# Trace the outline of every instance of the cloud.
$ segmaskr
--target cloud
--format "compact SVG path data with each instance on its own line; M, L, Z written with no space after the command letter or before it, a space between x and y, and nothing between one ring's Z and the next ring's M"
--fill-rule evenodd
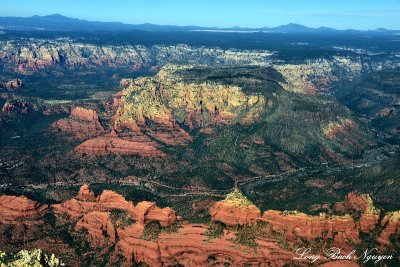
M294 11L275 9L256 9L255 12L274 14L288 15L295 16L323 16L346 17L392 17L392 18L396 17L400 18L400 10L390 10L368 11L359 11L355 12L343 11Z

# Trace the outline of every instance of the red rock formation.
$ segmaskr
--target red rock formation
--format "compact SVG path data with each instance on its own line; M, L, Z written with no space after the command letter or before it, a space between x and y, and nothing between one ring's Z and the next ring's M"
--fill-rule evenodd
M80 189L76 198L77 200L86 201L94 201L96 199L94 193L90 188L89 185L85 184L83 185L82 185Z
M96 204L96 202L83 201L80 201L74 198L65 202L60 204L56 204L52 205L52 207L55 213L59 215L66 214L72 218L75 219L82 217L85 214L93 210Z
M357 223L358 226L362 232L371 232L376 226L378 222L379 218L380 211L373 206L373 202L371 198L367 195L363 194L359 195L353 192L348 194L343 202L339 202L334 205L334 210L341 213L355 213L360 217Z
M112 191L108 190L104 190L101 195L96 199L97 203L95 207L96 210L109 211L113 210L114 209L127 211L131 211L135 208L134 207L133 203L126 201L124 197L121 195Z
M185 145L194 140L186 131L179 127L179 126L172 118L171 114L170 117L162 118L154 118L152 121L152 127L148 127L143 123L141 123L140 128L149 136L165 144L174 146L181 145Z
M336 135L339 133L346 133L351 129L356 127L356 125L353 121L349 120L346 120L342 122L342 123L331 126L330 128L324 131L325 136L326 136L331 139L336 139Z
M383 229L377 239L377 242L383 246L389 246L389 247L393 245L390 240L391 237L400 236L400 211L396 211L398 212L393 212L387 213L381 222L381 227L383 227Z
M262 216L262 220L269 223L274 231L285 235L288 241L295 242L299 241L302 239L311 241L317 238L329 238L333 240L333 245L334 245L344 248L352 248L348 242L355 244L360 242L358 229L352 217L348 216L336 216L328 217L324 215L318 216L310 216L303 213L293 212L284 212L267 210Z
M209 226L202 224L176 224L178 219L174 211L169 208L159 208L152 202L140 202L135 206L117 193L107 190L96 198L88 185L83 185L79 191L77 197L66 202L52 206L57 216L65 213L77 220L74 235L78 235L82 238L89 238L93 251L98 251L115 246L115 251L125 257L128 265L134 262L144 262L152 266L171 266L179 264L185 266L220 266L226 264L233 266L282 266L294 263L300 266L310 266L310 260L293 260L294 252L282 246L280 238L276 236L276 232L285 237L290 244L307 241L312 242L321 238L332 239L332 246L353 250L355 244L360 242L359 233L362 229L362 224L356 223L351 216L327 216L323 214L319 216L311 216L296 212L267 211L263 214L245 198L236 191L228 195L227 199L216 203L210 208L212 219L220 221L228 225L253 224L257 221L267 222L268 225L258 229L260 234L255 237L256 246L251 248L233 242L238 233L231 228L223 231L222 235L213 239L207 234ZM0 196L0 234L5 233L4 223L17 225L12 230L16 237L25 237L17 240L29 240L32 236L32 230L44 232L39 226L44 224L41 218L48 208L24 197ZM377 241L383 248L395 245L390 242L390 238L400 234L400 212L387 213L381 223L382 230ZM371 203L368 197L351 194L341 203L345 208L350 206L364 214L371 214ZM145 240L143 236L145 230L149 231L146 225L151 222L157 222L163 227L177 225L176 231L172 232L161 230L156 240ZM328 262L327 258L322 258L313 265L320 266L359 266L354 261L336 261ZM116 223L115 210L123 211L120 216L130 216L134 221L120 225ZM82 229L86 229L88 235L85 235Z
M253 249L242 246L238 247L233 245L229 235L225 235L220 238L209 240L205 233L207 230L207 226L196 224L188 224L180 227L178 232L170 234L166 233L161 233L156 241L149 241L141 239L142 229L137 225L133 225L128 228L122 229L118 229L118 235L120 239L116 246L117 250L126 257L129 262L144 262L152 266L171 266L180 264L184 266L223 266L227 264L231 266L282 266L286 263L290 262L294 256L292 252L286 251L278 246L275 241L265 240L258 240L258 244L257 248ZM304 263L304 261L299 261L299 263Z
M154 144L150 143L145 143L134 141L128 141L116 136L110 135L103 136L88 140L76 147L75 151L80 153L84 153L92 155L103 155L107 154L126 155L137 155L147 157L164 157L166 154L159 150Z
M256 222L257 220L261 218L261 212L256 206L252 205L244 207L239 206L234 204L221 202L217 202L212 206L210 208L210 213L212 221L218 221L224 223L225 225L229 225L233 226L237 225L252 224Z
M79 119L85 121L93 121L98 122L99 120L99 118L96 111L90 109L86 109L81 107L76 107L72 109L71 113L71 117L75 119Z
M171 225L177 222L176 212L169 208L158 208L154 202L139 202L136 208L133 203L127 200L121 195L109 190L104 190L93 202L94 194L87 185L83 185L78 193L77 197L60 204L52 205L54 212L59 215L64 213L74 218L79 218L93 211L109 212L115 210L125 211L129 213L132 218L138 222L138 224L143 225L152 222L159 222L161 226L166 227Z
M3 222L10 221L12 222L18 219L23 218L33 218L43 216L47 210L48 206L29 199L27 197L23 196L18 197L14 196L10 196L2 195L0 198L0 221Z
M109 217L109 212L101 212L95 211L84 215L83 218L78 221L76 225L76 230L78 231L82 229L88 230L88 233L91 238L90 242L93 247L101 247L108 241L115 244L116 238L116 233L113 225ZM104 233L106 233L108 238L104 238Z
M96 111L79 107L77 107L72 109L70 118L58 120L51 126L54 128L64 132L68 132L73 134L79 139L83 139L92 138L104 134L105 131L103 127L100 122L98 115Z
M150 222L154 221L159 222L161 226L165 227L169 226L173 224L177 221L177 217L175 211L170 208L162 208L157 207L155 203L151 202L144 201L139 203L135 208L135 212L137 216L137 220L138 224L144 225Z
M0 237L0 244L6 245L12 243L25 242L37 239L44 231L45 227L43 217L48 210L48 206L29 199L23 195L19 197L2 195L0 198Z

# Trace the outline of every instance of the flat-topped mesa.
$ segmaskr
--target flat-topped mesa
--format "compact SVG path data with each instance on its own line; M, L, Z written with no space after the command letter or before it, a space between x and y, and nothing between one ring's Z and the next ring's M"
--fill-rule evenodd
M38 202L29 199L25 196L12 196L2 195L0 198L0 222L4 222L6 221L11 222L15 221L19 219L32 219L36 218L41 217L45 214L48 209L48 205L38 203Z
M52 124L52 128L57 129L63 132L68 132L73 134L76 138L81 139L86 139L95 137L105 133L104 127L101 124L97 112L93 110L80 107L76 107L71 110L71 114L70 118L61 119Z
M135 155L154 158L159 157L163 157L167 155L164 152L160 151L154 143L150 142L145 143L138 141L133 141L125 140L112 134L111 135L107 135L88 140L79 145L74 150L79 153L83 153L91 155L105 155L109 154L122 155Z
M222 80L208 78L212 74L218 77L224 73L214 73L216 69L198 68L194 66L181 66L169 65L162 68L156 76L151 78L140 78L133 80L131 84L123 90L123 94L121 104L118 110L119 118L122 123L127 119L132 118L139 124L144 121L165 122L172 121L186 124L190 129L207 127L215 125L221 125L228 124L238 119L240 123L247 124L257 121L264 112L267 104L265 97L255 93L246 93L240 86L224 84ZM168 126L176 128L178 124L174 123ZM166 127L169 123L161 123ZM182 132L178 129L175 133ZM163 118L171 118L167 120Z
M253 204L236 188L234 191L227 195L226 199L215 203L209 209L212 221L216 221L224 223L226 225L234 226L238 225L251 224L255 223L257 220L261 218L261 213L259 209Z

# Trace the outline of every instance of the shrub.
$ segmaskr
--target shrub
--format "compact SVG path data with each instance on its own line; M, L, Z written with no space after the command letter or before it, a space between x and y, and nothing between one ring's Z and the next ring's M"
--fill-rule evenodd
M219 222L211 222L211 223L208 229L205 233L206 236L208 236L208 240L210 240L215 238L219 238L224 235L224 230L226 227L223 223Z
M151 222L147 224L146 224L143 231L142 238L146 240L157 240L158 237L162 230L162 228L158 222Z
M110 212L110 217L113 224L115 228L121 227L123 228L133 224L135 222L127 211L126 211L114 209Z

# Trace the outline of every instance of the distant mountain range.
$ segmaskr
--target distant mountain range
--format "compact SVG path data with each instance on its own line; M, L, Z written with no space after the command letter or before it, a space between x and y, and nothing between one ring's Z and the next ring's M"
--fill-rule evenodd
M400 30L396 30L380 29L364 31L356 30L339 30L327 27L312 28L297 24L292 23L275 27L248 28L240 27L223 28L217 27L184 26L164 25L157 25L148 23L142 24L127 24L119 22L109 22L91 21L67 17L59 14L54 14L46 16L16 17L0 17L0 30L23 30L30 31L34 30L45 31L129 31L133 30L152 31L205 31L238 32L259 32L292 33L317 33L321 34L338 33L359 33L380 34L384 35L391 34L400 34Z

